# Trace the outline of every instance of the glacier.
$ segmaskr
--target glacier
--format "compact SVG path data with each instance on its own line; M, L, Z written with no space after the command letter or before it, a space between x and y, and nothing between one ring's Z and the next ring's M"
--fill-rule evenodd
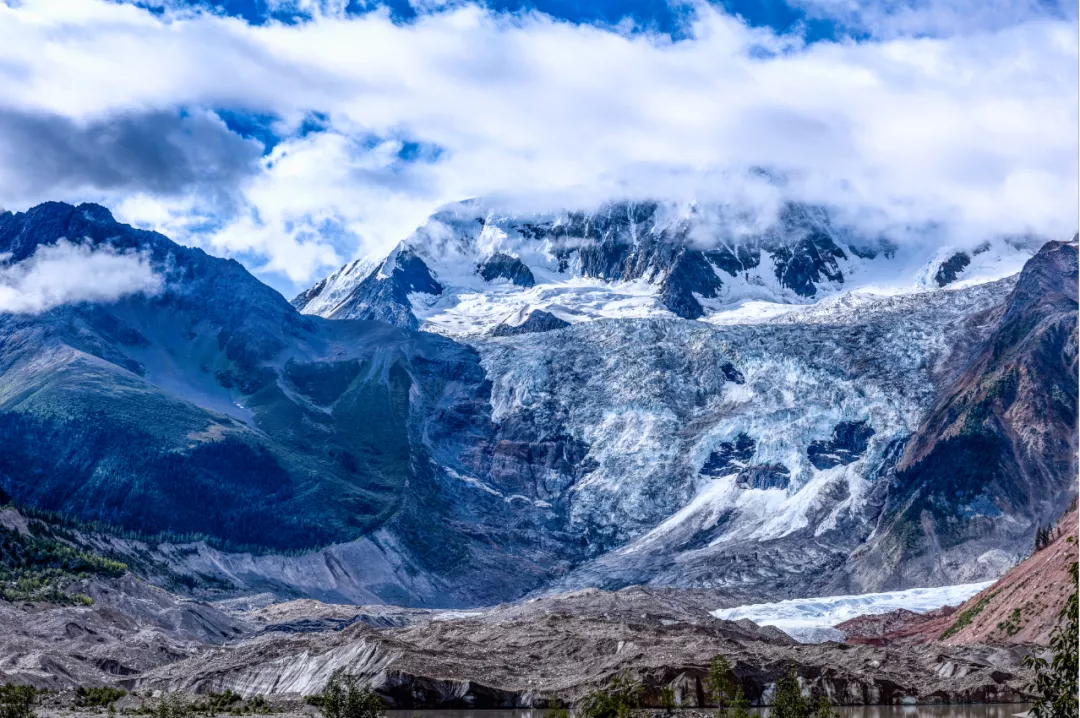
M858 616L884 614L900 609L923 613L946 606L957 606L991 585L992 581L956 585L885 592L797 599L768 603L746 605L712 611L715 617L726 620L748 619L759 625L776 627L801 643L816 643L844 640L844 634L833 626Z
M983 325L964 320L999 303L1014 284L1008 279L961 289L846 301L792 311L767 323L721 325L678 319L598 320L547 333L473 341L492 386L493 421L502 425L526 423L536 435L569 434L588 446L589 471L571 486L552 486L552 503L568 502L570 531L588 536L600 555L556 581L552 589L644 583L709 589L766 590L767 595L791 597L814 589L806 583L847 555L869 535L888 484L887 473L905 437L913 431L932 402L939 382L957 368L951 358L954 344L979 340ZM812 443L829 440L839 425L863 422L874 429L859 457L823 469L814 465L806 452ZM709 459L743 436L752 443L743 468L705 473ZM971 580L989 578L995 567L972 566ZM744 471L772 472L772 480L756 480ZM738 375L724 376L727 364Z
M997 577L1031 546L1031 532L1071 499L1067 417L1075 417L1075 245L1050 242L1015 276L983 282L969 272L1001 272L1024 247L1002 239L962 261L948 253L940 266L844 235L814 211L796 210L785 233L700 247L690 243L695 217L672 220L657 208L622 204L595 214L567 213L554 219L500 217L470 205L454 217L437 218L381 261L357 260L291 305L240 267L117 223L104 207L52 204L0 218L0 240L21 258L62 236L83 236L121 248L148 248L171 273L166 295L2 321L4 489L18 500L60 506L87 519L114 520L109 508L134 486L147 494L118 517L139 530L184 528L231 543L181 547L160 561L238 588L297 590L324 599L392 602L458 610L586 587L617 589L632 585L695 589L717 596L711 607L981 581ZM549 313L530 303L487 329L499 313L460 310L461 336L443 337L422 308L447 312L467 288L482 302L525 297L554 285L569 287ZM965 475L988 447L1003 452L1005 472ZM654 302L640 316L630 303L610 317L608 292ZM139 469L151 454L191 470ZM82 485L106 492L98 504L75 501ZM33 476L65 476L45 493ZM98 443L90 462L80 459L88 435ZM923 463L915 444L943 458ZM1023 411L1004 410L1015 397Z

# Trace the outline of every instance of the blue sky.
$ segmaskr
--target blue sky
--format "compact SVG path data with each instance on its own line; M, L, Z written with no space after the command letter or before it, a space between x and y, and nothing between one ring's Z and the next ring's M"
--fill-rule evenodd
M723 203L768 219L788 199L826 204L860 232L919 242L918 228L933 225L952 244L976 243L992 233L1070 234L1077 223L1077 6L1048 0L780 0L668 3L657 0L539 0L533 4L480 4L466 0L404 0L361 6L354 0L234 0L214 4L159 0L3 0L0 14L0 205L17 211L47 199L102 202L119 218L238 260L289 296L357 255L385 253L442 204L476 196L497 197L515 211L582 208L618 197ZM750 180L756 167L786 177L783 187Z
M767 27L779 33L797 32L809 42L847 38L862 40L873 36L877 19L884 15L898 15L914 11L929 15L939 8L955 13L959 23L1003 25L1041 17L1075 19L1075 3L1040 0L1022 3L993 0L976 3L949 3L869 0L865 2L785 2L781 0L723 0L711 4L727 13L738 17L753 27ZM694 3L653 0L495 0L483 4L497 12L535 11L574 23L612 26L628 20L638 29L665 33L677 38L686 35L685 21ZM385 9L399 22L412 22L424 10L406 0L372 1L348 0L329 3L280 0L171 0L166 4L158 1L134 3L150 8L177 7L197 8L259 24L274 21L293 23L308 20L320 12L354 16ZM941 35L944 28L927 23L922 28L913 28L909 34Z
M485 3L498 12L536 11L575 23L613 25L628 20L640 28L654 30L678 37L683 35L687 7L658 0L542 0L538 2L511 0ZM737 15L753 26L771 28L779 32L799 31L810 40L829 39L846 32L845 28L838 28L830 17L808 15L805 9L777 0L727 0L718 4L727 12ZM226 0L222 2L209 2L202 0L189 0L181 5L202 8L257 24L269 21L297 22L309 19L313 14L310 9L291 4L271 3L264 0ZM393 0L383 3L372 3L349 0L343 9L345 15L360 15L385 7L399 22L409 22L417 18L417 9L406 0Z

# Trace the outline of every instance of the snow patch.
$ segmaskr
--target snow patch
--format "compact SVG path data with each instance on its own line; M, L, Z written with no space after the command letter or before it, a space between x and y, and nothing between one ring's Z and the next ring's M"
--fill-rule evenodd
M762 626L772 626L780 629L799 642L816 643L831 640L843 640L844 634L833 626L858 616L884 614L900 609L923 613L950 605L959 605L995 582L985 582L930 588L920 588L889 592L797 599L768 603L748 605L713 611L711 615L724 620L748 619Z
M300 309L302 313L327 317L332 315L350 296L356 286L369 276L384 263L381 258L367 256L352 261L330 275L316 286Z

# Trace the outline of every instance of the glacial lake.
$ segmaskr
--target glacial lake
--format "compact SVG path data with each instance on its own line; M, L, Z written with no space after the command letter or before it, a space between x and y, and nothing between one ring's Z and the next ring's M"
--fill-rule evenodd
M836 710L842 718L1009 718L1028 711L1032 707L1028 704L957 704L949 705L840 707ZM453 710L387 710L387 718L412 718L416 713L421 718L544 718L545 710L482 710L457 709ZM754 709L750 711L762 718L768 718L769 709ZM676 711L673 718L678 718L680 712Z

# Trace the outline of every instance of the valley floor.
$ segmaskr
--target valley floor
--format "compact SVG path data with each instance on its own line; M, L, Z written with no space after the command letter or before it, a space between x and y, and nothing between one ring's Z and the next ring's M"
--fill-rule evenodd
M1024 717L1030 708L1030 704L1001 703L979 704L903 706L847 706L836 709L841 718L1005 718ZM411 710L387 710L387 718L501 718L545 718L546 709L424 709L419 711ZM699 709L677 709L670 714L661 710L639 710L632 718L715 718L715 712ZM106 713L51 709L38 711L38 718L101 718ZM314 718L320 714L313 710L282 710L272 709L272 713L260 714L280 718ZM769 708L751 709L751 714L768 718ZM235 714L223 713L200 716L204 718L235 718Z
M806 684L828 693L836 703L846 705L921 703L1022 702L1029 676L1020 663L1027 649L1017 646L946 646L937 644L896 647L837 644L799 644L776 628L711 616L717 596L704 590L631 588L610 592L589 589L475 611L455 612L334 605L305 600L248 609L228 609L177 597L130 577L86 580L81 588L94 604L46 609L0 604L0 669L7 679L53 689L108 683L145 695L162 690L201 695L231 690L243 696L298 696L320 692L333 671L344 669L364 677L395 708L541 708L557 700L571 704L620 673L629 672L646 687L646 701L658 705L660 687L669 686L683 705L703 705L703 678L713 655L725 654L753 703L767 703L773 683L793 666Z
M647 705L659 706L661 689L670 688L681 706L705 706L704 676L714 655L725 655L753 705L768 705L776 681L794 668L805 688L825 693L839 706L889 706L1024 703L1031 676L1022 659L1046 640L1070 586L1062 573L1076 558L1075 511L1066 516L1048 544L990 586L971 585L732 607L732 597L718 589L631 587L615 591L583 589L469 610L424 609L377 605L332 604L310 599L285 600L268 592L210 602L182 596L137 577L120 563L101 563L94 574L62 573L45 595L62 599L0 599L0 682L27 683L52 691L49 710L69 709L74 688L111 685L129 692L117 708L134 712L162 691L201 697L228 691L296 714L310 712L302 697L319 693L337 669L358 675L395 710L438 709L432 718L470 718L454 710L541 709L558 703L570 705L624 673L644 685ZM17 513L6 511L7 530L50 561L89 560L58 542L31 544ZM800 643L774 625L794 620L797 627L838 625L826 636L800 636L826 642ZM942 712L941 716L999 717L997 713Z

